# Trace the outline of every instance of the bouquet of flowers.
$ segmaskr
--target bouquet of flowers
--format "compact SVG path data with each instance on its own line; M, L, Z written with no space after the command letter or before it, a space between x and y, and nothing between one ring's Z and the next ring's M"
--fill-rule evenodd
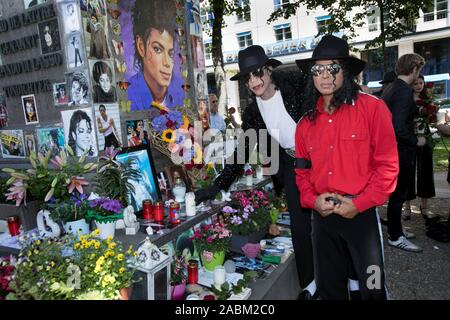
M194 243L198 252L202 254L208 259L209 256L211 259L214 252L227 251L229 247L229 244L232 233L226 226L220 223L216 223L214 224L202 224L199 229L195 230L194 235L189 239L195 242Z
M89 208L86 217L88 220L92 219L99 222L112 222L117 220L123 218L123 214L122 213L123 209L122 205L119 200L101 197L97 199L91 200L89 204Z
M224 214L227 225L234 234L245 235L249 235L255 232L266 229L271 222L270 205L267 195L263 190L252 190L248 191L238 192L233 195L234 200L238 202L238 209L228 206L224 207L222 211Z
M419 115L415 119L415 131L417 135L425 137L427 139L427 143L432 147L434 146L434 142L432 138L432 133L430 129L430 126L437 122L437 117L438 107L434 103L434 99L431 90L433 83L427 83L425 88L422 91L419 96L420 99L416 101L416 104L419 108Z
M186 271L188 265L184 255L177 254L173 256L173 260L171 266L171 285L176 285L184 283L187 281L187 276Z

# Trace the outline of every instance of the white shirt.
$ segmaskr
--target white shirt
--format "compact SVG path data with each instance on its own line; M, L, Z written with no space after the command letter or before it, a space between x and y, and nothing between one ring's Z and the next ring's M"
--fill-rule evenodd
M216 129L220 131L225 131L226 127L223 117L220 114L216 113L217 114L210 113L210 124L211 128Z
M274 96L268 100L264 100L259 97L256 97L257 104L262 117L271 136L278 141L282 148L289 149L295 147L295 139L296 123L288 113L286 110L280 91L277 90Z

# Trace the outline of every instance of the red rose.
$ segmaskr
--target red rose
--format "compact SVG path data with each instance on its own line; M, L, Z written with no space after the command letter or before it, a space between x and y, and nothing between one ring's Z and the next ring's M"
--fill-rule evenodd
M234 114L236 111L237 110L233 107L232 107L228 109L228 113L230 114Z

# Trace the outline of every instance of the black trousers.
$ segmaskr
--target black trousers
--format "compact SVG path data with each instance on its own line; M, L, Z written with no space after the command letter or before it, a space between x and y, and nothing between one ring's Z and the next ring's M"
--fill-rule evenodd
M294 169L294 163L295 159L288 156L284 160L280 161L280 171L278 177L283 184L285 190L289 213L290 212L291 230L293 245L300 285L304 290L314 279L314 265L311 234L312 229L311 222L311 210L309 209L301 208L300 201L300 196L298 188L296 184L296 175Z
M430 198L435 196L434 172L433 171L433 148L427 144L422 147L417 148L416 164L417 172L417 194L416 191L416 182L415 175L413 175L410 184L407 197L407 200L412 200L416 198L416 196L422 198Z
M374 207L359 214L354 219L347 219L335 214L323 218L318 212L313 212L313 231L312 235L313 243L317 286L320 297L325 300L348 300L348 278L356 276L359 283L362 300L385 300L387 296L385 288L385 280L382 239L378 216ZM354 275L349 274L354 271Z
M411 180L415 173L415 167L416 147L398 147L399 161L399 172L397 185L395 191L391 194L387 208L388 230L389 238L395 242L403 233L401 221L401 215L403 204L407 199L409 187L411 183Z

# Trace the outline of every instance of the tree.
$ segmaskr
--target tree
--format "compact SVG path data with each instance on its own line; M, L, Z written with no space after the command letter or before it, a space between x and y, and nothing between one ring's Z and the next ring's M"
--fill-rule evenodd
M333 33L345 30L344 38L348 41L358 35L357 29L363 27L366 22L366 18L379 14L380 26L380 34L366 44L365 49L381 47L384 58L386 55L386 42L391 42L399 39L408 32L413 31L415 21L419 16L419 10L423 8L428 8L433 5L434 0L295 0L294 2L282 5L283 7L272 13L268 20L269 23L281 17L287 18L294 14L300 6L305 5L307 14L320 6L330 14L332 18L326 29L319 30L318 34ZM384 72L387 72L387 59L383 59L384 63ZM351 17L348 13L356 9L358 12Z
M248 15L249 13L250 5L249 4L250 0L205 0L202 6L212 13L212 17L210 17L212 21L212 35L211 52L214 69L215 79L218 90L217 94L219 99L219 113L226 114L227 95L226 84L226 76L224 68L224 63L222 47L222 30L225 26L224 17L234 14L241 15ZM211 21L206 21L208 25Z

